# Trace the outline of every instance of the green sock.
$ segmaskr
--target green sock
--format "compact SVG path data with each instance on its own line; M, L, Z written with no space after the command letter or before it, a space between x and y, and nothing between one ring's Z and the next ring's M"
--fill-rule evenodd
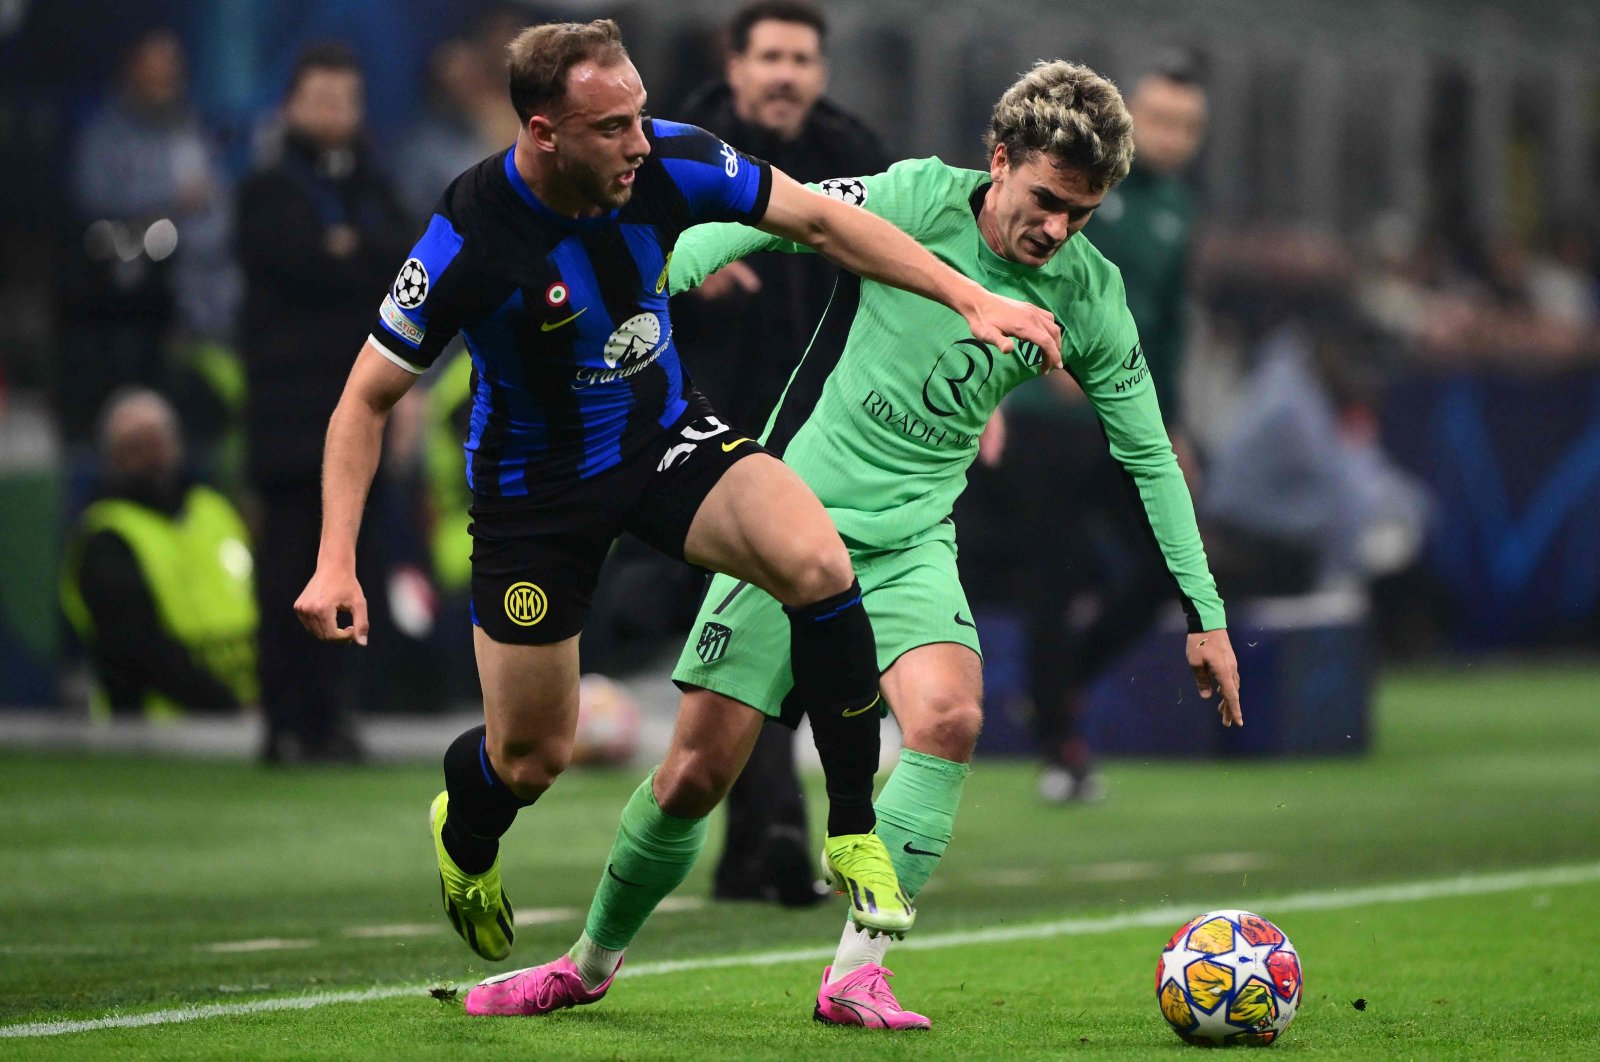
M615 841L588 915L585 931L589 939L602 948L621 951L627 947L658 904L686 878L707 839L707 818L684 819L662 812L652 794L653 773L636 789L624 810Z
M902 887L913 899L932 874L952 837L954 819L970 766L912 750L904 750L876 800L877 832L889 850Z

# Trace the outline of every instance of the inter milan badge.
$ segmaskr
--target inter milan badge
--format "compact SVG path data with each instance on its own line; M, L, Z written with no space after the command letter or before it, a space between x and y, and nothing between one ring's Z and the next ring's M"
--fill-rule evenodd
M419 259L412 257L403 264L394 283L392 294L395 301L402 309L413 309L421 305L426 299L429 289L429 278L426 268Z
M702 630L695 649L702 662L709 665L721 659L727 651L732 632L730 628L718 623L707 621Z

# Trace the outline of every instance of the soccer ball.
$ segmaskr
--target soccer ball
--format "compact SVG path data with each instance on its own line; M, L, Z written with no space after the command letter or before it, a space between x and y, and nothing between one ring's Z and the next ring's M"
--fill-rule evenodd
M406 309L413 309L421 305L427 296L429 288L429 279L426 269L419 259L414 257L408 259L402 266L393 285L393 297L398 305Z
M571 763L582 766L618 766L630 761L638 749L642 718L638 707L623 687L600 674L586 674L580 678L579 711Z
M1163 950L1156 974L1156 995L1163 1016L1182 1039L1195 1045L1242 1044L1259 1046L1272 1043L1292 1022L1302 996L1302 974L1298 955L1282 931L1259 915L1227 908L1200 915L1176 931Z

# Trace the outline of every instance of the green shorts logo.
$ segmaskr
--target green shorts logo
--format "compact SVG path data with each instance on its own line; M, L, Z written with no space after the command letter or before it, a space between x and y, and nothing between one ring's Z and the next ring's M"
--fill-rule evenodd
M731 629L721 624L708 621L703 627L696 646L696 651L702 662L709 665L721 659L726 653L732 633Z

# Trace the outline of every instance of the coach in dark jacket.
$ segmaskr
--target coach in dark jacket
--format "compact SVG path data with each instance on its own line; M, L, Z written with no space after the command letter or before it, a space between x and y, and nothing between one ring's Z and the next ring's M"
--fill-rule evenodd
M262 629L262 699L268 723L266 759L351 759L357 751L348 723L356 694L355 657L345 647L318 643L301 629L291 606L314 569L320 532L320 466L326 425L376 312L416 233L395 192L373 162L362 135L362 76L351 52L340 44L309 47L294 66L283 109L284 125L277 155L241 185L238 208L238 252L246 273L247 291L239 332L247 367L249 471L262 508L258 580ZM378 559L372 547L359 551L364 561ZM363 585L383 587L369 572Z
M821 97L827 83L823 49L827 23L813 6L788 0L762 0L744 7L730 23L726 78L701 90L678 112L683 120L702 127L803 182L878 173L889 161L877 137L863 123ZM692 376L722 416L740 430L753 435L762 431L826 306L839 271L819 256L771 252L749 256L694 294L673 300L675 335ZM794 733L783 726L767 726L728 799L728 835L713 885L716 897L728 899L774 899L794 906L819 900L802 793L794 764Z
M805 3L764 0L742 9L730 25L726 78L702 89L678 112L682 120L707 129L739 149L764 159L801 182L878 173L889 161L877 136L860 121L823 98L827 72L822 50L826 24L820 13ZM742 260L752 274L735 280L719 298L683 297L672 305L675 333L696 383L729 422L752 435L761 432L828 301L838 270L819 256L765 252Z

